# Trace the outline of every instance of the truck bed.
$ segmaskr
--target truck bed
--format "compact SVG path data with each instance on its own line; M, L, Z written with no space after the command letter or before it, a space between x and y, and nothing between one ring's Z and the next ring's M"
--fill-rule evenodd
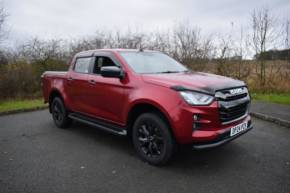
M43 77L62 77L66 75L67 73L67 71L45 71L42 76Z
M44 101L45 103L49 102L49 92L51 92L51 90L58 89L62 90L64 88L63 86L65 81L64 80L67 76L67 71L46 71L42 74L41 78L43 91Z

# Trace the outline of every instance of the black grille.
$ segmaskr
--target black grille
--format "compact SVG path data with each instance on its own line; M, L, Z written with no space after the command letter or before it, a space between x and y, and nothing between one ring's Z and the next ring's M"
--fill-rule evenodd
M247 90L245 92L240 94L230 95L228 91L223 91L218 93L216 96L218 96L217 98L219 105L219 110L220 118L221 122L225 124L228 123L232 122L241 118L245 116L248 112L249 105L250 101Z

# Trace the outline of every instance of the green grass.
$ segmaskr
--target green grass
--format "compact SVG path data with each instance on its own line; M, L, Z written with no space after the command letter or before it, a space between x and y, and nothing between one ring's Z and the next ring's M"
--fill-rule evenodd
M43 99L25 99L21 100L17 99L19 100L14 100L0 101L0 112L4 112L16 110L26 110L35 108L40 107L44 107L48 105L43 103Z
M251 94L251 96L253 100L257 100L262 101L275 103L282 104L290 105L290 93L284 94L266 94L255 93Z

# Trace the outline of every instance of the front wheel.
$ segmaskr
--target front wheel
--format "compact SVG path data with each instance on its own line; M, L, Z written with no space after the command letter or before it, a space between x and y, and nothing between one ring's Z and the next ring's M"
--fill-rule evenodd
M57 127L61 128L65 128L69 126L71 122L71 120L68 116L68 113L64 105L62 100L58 97L56 97L53 99L50 109L51 107L51 111L54 122Z
M150 164L155 165L162 165L168 162L172 156L175 148L174 140L170 131L168 125L162 117L156 113L144 113L138 117L133 126L133 130L132 134L133 142L135 148L138 154L142 159Z

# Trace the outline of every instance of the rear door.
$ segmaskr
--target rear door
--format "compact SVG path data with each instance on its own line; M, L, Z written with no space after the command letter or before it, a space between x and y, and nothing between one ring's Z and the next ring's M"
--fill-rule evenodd
M87 95L88 79L88 75L90 72L91 67L91 63L93 59L93 57L78 57L80 58L76 58L73 68L69 73L67 79L67 87L66 91L68 95L70 102L71 109L76 112L86 113L88 110Z
M95 57L93 65L92 72L88 77L88 81L90 82L90 89L88 89L88 94L90 105L90 114L95 117L106 120L116 123L120 123L122 115L122 110L124 106L124 85L123 81L118 78L107 78L100 76L100 71L101 67L106 66L116 66L121 68L120 64L113 56L108 53L103 54L98 53Z

